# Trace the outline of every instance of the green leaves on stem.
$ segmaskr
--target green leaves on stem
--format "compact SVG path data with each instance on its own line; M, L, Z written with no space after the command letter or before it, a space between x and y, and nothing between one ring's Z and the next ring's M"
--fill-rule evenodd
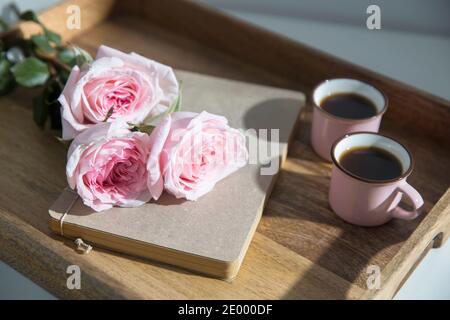
M7 31L9 26L8 25L0 16L0 32L4 32Z
M152 125L140 124L142 125L137 125L130 123L127 124L130 126L130 131L134 132L138 131L140 132L147 133L149 136L152 132L156 127L157 126Z
M22 32L14 30L1 19L0 24L0 32L6 31L0 34L0 96L8 94L18 85L28 88L42 86L42 93L33 100L33 118L37 125L44 129L49 120L52 129L61 129L60 106L57 100L63 89L72 68L76 65L80 67L92 61L92 57L85 51L79 48L62 44L61 36L47 28L33 11L26 11L20 14L16 8L15 12L20 20L36 23L41 27L41 33L33 35L28 39L23 36Z
M50 125L51 129L61 129L60 105L57 100L59 96L62 89L60 84L56 79L49 82L45 87L42 93L38 96L33 99L33 118L35 122L39 127L44 128L46 124L48 119L50 119Z
M4 53L0 57L0 95L5 95L9 93L13 90L15 86L15 82L12 74L10 71L11 64L6 58Z
M180 111L181 107L182 97L182 82L180 82L179 85L179 93L176 99L175 100L166 112L166 114L170 114L171 113Z
M44 52L44 53L49 54L54 52L55 50L51 45L48 39L45 35L41 34L37 35L33 35L31 38L32 41L36 47Z
M61 44L61 36L58 34L52 31L47 29L44 26L44 34L48 40L56 45L60 46Z
M144 120L144 124L147 125L152 126L156 126L159 121L166 116L171 113L180 111L181 110L182 96L182 82L180 82L179 85L179 93L177 97L165 112L161 114Z
M11 70L17 83L25 87L33 87L37 86L42 85L47 81L50 75L49 69L47 64L37 58L33 57L29 57L11 67Z
M63 63L68 65L72 67L76 65L80 66L80 67L86 63L90 63L93 60L89 53L82 49L77 47L68 47L70 48L65 48L58 53L58 59Z
M27 10L20 14L19 18L24 21L31 21L36 23L41 24L41 23L38 18L38 17L35 12L31 11L32 10Z
M24 21L30 21L39 24L42 28L44 32L43 37L49 42L51 42L58 46L61 45L61 36L58 34L46 28L39 19L35 12L29 10L20 14L19 18Z

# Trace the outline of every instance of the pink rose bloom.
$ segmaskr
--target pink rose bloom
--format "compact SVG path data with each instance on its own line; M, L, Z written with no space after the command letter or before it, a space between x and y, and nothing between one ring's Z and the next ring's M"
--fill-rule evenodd
M245 165L248 157L246 146L245 137L240 131L229 127L226 118L205 112L199 114L188 112L177 112L166 116L154 130L150 136L152 147L150 153L147 168L148 174L148 189L155 200L159 198L164 189L171 193L177 198L185 198L189 200L196 200L211 190L217 182Z
M76 137L69 148L66 172L69 185L72 189L76 189L84 204L98 211L106 210L114 206L127 207L139 206L149 201L151 197L147 188L147 171L146 167L150 148L150 138L148 134L139 132L132 132L124 125L116 122L112 124L108 123L99 124L84 131Z
M165 111L175 100L179 93L179 86L172 68L141 56L135 53L127 54L105 46L100 46L95 61L86 69L81 70L77 67L73 68L63 91L58 100L61 104L63 139L71 139L81 132L91 127L97 123L106 122L111 122L119 118L135 123L140 123L147 117L155 116Z

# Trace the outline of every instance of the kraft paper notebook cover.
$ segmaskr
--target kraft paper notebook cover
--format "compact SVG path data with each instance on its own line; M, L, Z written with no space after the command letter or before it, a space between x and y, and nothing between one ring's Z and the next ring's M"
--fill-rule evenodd
M216 184L212 191L194 202L180 200L166 193L156 202L151 202L139 208L114 208L98 213L83 204L81 200L74 192L67 190L63 192L49 210L51 230L61 234L61 226L64 237L81 238L88 243L121 252L155 260L186 268L221 278L233 278L238 271L261 216L264 204L277 175L260 175L260 167L269 167L269 164L258 164L249 164ZM226 116L232 127L244 129L269 129L269 138L257 134L259 142L266 144L269 154L271 149L270 129L280 129L279 136L280 144L269 157L274 160L279 159L279 167L286 156L288 140L293 132L305 100L304 94L298 92L218 78L178 70L177 76L183 83L183 105L186 110L201 112L202 110ZM62 225L60 219L67 210Z

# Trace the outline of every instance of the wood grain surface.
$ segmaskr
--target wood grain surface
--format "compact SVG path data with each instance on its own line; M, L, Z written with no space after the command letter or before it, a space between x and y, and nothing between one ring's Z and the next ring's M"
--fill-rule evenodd
M92 8L90 21L82 33L67 32L66 38L94 53L101 43L127 51L134 51L181 69L246 81L289 88L307 90L321 79L337 76L356 76L371 81L387 92L390 103L381 131L398 139L410 149L415 159L415 170L408 181L422 193L425 200L424 214L415 221L393 221L381 227L365 228L350 225L337 218L326 204L331 165L324 162L309 147L310 109L304 112L284 166L264 211L262 219L237 278L230 283L201 276L176 268L98 249L88 255L75 254L72 243L52 234L48 227L47 210L65 186L65 164L66 148L53 137L52 133L39 130L32 121L31 102L32 92L21 90L0 100L0 258L57 296L63 298L164 298L171 299L194 298L282 298L287 299L310 298L391 298L427 248L439 245L448 238L450 231L450 165L449 132L450 114L449 103L394 81L359 68L233 19L184 1L167 1L163 7L159 1L142 2L129 0L107 10L117 13L106 20L96 19ZM82 272L82 290L67 290L65 269L70 264L80 265ZM368 290L366 284L369 275L366 271L369 265L378 265L382 272L381 288L377 290ZM64 15L67 4L62 4L43 16ZM69 1L83 5L91 6L89 1ZM55 30L65 30L63 25L53 24ZM105 7L99 5L99 15L104 15ZM275 49L260 51L262 47Z

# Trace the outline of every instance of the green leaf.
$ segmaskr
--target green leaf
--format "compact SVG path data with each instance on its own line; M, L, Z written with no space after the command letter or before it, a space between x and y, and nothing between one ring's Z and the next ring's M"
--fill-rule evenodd
M22 14L21 13L19 17L21 20L28 21L32 21L36 23L41 24L40 19L39 21L38 17L35 12L31 10L26 10L28 11L24 11Z
M33 118L35 122L40 128L44 128L48 115L48 106L45 102L44 104L44 99L42 95L33 98Z
M50 30L45 28L44 31L44 33L47 38L50 42L52 42L57 45L61 45L61 36L58 34Z
M13 66L11 70L17 83L25 87L32 87L41 85L45 83L49 77L49 70L47 64L40 60L34 57L29 57Z
M61 50L58 54L58 59L65 64L69 65L71 67L77 65L81 68L85 63L89 63L93 61L93 60L89 53L82 49L77 47L71 47L69 48L65 48Z
M53 104L49 105L49 109L50 119L51 129L58 130L62 129L62 122L61 117L60 106L59 102L57 103L51 103Z
M58 34L46 28L41 22L38 17L36 13L30 10L23 12L19 17L21 20L34 22L38 24L43 28L44 34L48 41L49 41L57 45L61 45L61 36Z
M33 35L31 38L31 39L36 46L40 49L47 53L52 53L54 50L54 48L50 45L49 40L46 36L47 35Z
M2 79L7 73L9 73L9 69L11 65L11 64L3 55L0 60L0 75Z
M63 48L58 54L58 59L63 63L71 66L72 68L76 63L76 54L74 49L72 48Z
M62 89L58 80L56 78L48 83L45 87L43 94L43 102L47 107L48 117L50 120L50 125L51 129L61 129L62 125L61 120L60 108L60 104L57 100L61 93Z
M179 88L179 93L176 99L173 103L171 107L169 108L173 111L167 113L170 113L177 112L181 110L182 91L182 84L180 81Z
M58 79L60 83L60 87L63 88L65 83L66 83L69 77L70 73L70 71L64 70L60 70L58 75Z
M73 47L74 52L75 50L77 60L76 64L81 67L82 65L86 63L90 63L94 60L93 59L89 53L83 49L82 49L78 47Z
M15 82L13 77L10 71L11 64L6 58L2 57L0 60L0 96L5 95L9 93L13 90L15 86Z
M142 124L138 125L134 124L130 122L127 122L128 126L130 127L129 130L133 132L141 132L146 133L150 135L152 132L156 127L155 125Z
M59 85L55 79L46 85L41 95L38 96L33 99L33 118L36 124L43 129L46 125L50 118L50 129L61 129L60 105L57 99L61 92Z
M149 136L155 128L155 126L151 125L142 125L137 127L140 132L147 133Z
M9 27L5 20L3 20L0 16L0 31L3 32L8 30L9 28Z

